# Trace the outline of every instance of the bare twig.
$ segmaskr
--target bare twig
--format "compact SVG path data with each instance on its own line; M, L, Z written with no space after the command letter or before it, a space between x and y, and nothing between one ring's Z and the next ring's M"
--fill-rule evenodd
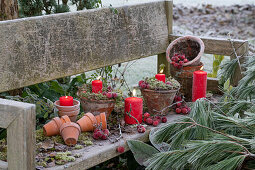
M115 143L118 142L122 137L123 139L123 137L120 124L119 125L119 134L121 135L116 138L112 139L109 138L109 140L111 143Z

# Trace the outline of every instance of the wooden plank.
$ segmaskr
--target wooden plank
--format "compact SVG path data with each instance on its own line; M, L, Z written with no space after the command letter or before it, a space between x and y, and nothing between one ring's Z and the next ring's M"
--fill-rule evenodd
M7 153L8 169L15 170L21 170L34 169L35 167L34 161L35 151L35 121L36 123L35 116L35 105L26 103L18 102L10 100L0 99L0 109L4 108L3 113L14 113L15 117L12 122L8 125L7 130ZM9 116L1 114L1 119L5 120L9 118ZM12 118L13 114L10 118Z
M231 44L229 40L225 38L221 38L203 37L198 37L201 38L205 45L205 51L203 52L210 54L215 54L220 55L231 56L233 53L233 49ZM238 40L232 39L235 49L237 49L237 55L241 56L248 52L246 51L248 50L247 45L248 41L244 40ZM170 33L169 38L169 40L172 41L177 38L181 37L181 35L171 35Z
M121 146L125 147L125 152L129 150L126 141L132 139L139 140L144 142L148 142L149 140L149 134L150 130L154 128L150 126L148 130L144 133L124 134L123 139L122 139L118 142L113 144L108 141L104 141L103 145L101 140L99 146L99 142L96 141L93 146L89 146L84 148L80 150L75 150L71 152L83 155L79 158L77 158L75 162L68 163L64 165L60 166L56 166L51 168L46 168L49 169L59 170L63 169L72 170L83 169L87 169L106 161L112 158L121 155L117 152L116 151L117 146ZM172 122L175 120L179 119L182 115L170 114L166 117L168 118L168 122ZM165 125L166 124L162 123L158 127Z
M8 168L8 163L0 160L0 170L7 170Z
M87 71L148 56L159 54L164 52L168 45L168 33L165 6L165 1L161 1L121 7L117 7L118 14L115 14L111 9L107 8L80 11L78 12L58 14L27 18L0 22L0 83L0 92L6 91L62 77L78 74Z
M216 78L207 77L207 91L210 91L214 93L215 95L215 93L218 94L222 94L222 93L219 89L219 80L220 79Z
M172 33L173 19L173 1L171 0L166 0L165 2L166 18L167 20L168 34L171 34ZM164 74L166 74L167 77L170 76L170 64L166 59L166 53L161 53L163 54L158 54L157 65L157 67L158 73L160 68L159 66L162 64L164 64L165 65Z

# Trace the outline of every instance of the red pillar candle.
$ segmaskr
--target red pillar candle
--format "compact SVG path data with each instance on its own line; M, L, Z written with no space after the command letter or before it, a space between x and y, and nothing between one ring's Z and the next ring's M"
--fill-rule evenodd
M160 74L156 74L155 77L157 80L162 81L165 83L165 74L159 73Z
M102 87L103 85L101 80L95 80L93 81L92 82L92 92L95 93L99 93L100 92L101 94L102 90Z
M207 72L200 70L193 72L193 78L192 95L192 100L194 103L197 99L206 97L207 80Z
M127 115L126 112L130 113L133 116L140 122L138 123L142 123L143 104L143 102L142 98L134 97L129 97L125 99L125 117L124 119L127 124L137 124L136 120L133 118ZM130 111L131 109L131 112Z
M73 97L71 96L63 96L59 98L60 104L60 106L73 106Z

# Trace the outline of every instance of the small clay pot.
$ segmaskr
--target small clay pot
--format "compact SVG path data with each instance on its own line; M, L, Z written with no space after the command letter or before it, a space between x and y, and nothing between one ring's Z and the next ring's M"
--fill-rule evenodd
M43 132L45 136L50 136L59 135L60 133L60 128L63 123L70 122L70 120L68 116L64 116L60 118L58 117L53 118L52 120L43 126Z
M102 129L107 129L107 121L105 113L103 112L104 113L100 113L100 115L97 115L96 118L97 122L97 126L100 126L102 123Z
M60 128L60 133L66 145L71 146L75 145L76 144L81 131L80 128L81 127L77 124L72 122L68 122L63 124L62 125Z
M96 117L91 113L90 112L86 113L82 118L80 118L77 122L81 128L81 131L84 132L93 131L97 126L97 121Z
M149 113L156 114L166 114L169 112L169 108L166 107L170 106L173 102L174 98L178 90L164 90L164 91L145 89L140 89L146 105L148 105L147 106Z
M73 101L74 105L72 106L60 106L60 104L59 100L57 101L55 101L54 104L58 110L58 114L60 117L66 115L69 117L72 122L76 122L77 117L80 111L80 102L77 100L75 100Z

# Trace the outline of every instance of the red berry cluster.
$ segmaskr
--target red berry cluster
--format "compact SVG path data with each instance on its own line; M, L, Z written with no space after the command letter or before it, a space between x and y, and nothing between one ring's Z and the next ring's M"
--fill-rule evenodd
M144 133L146 131L145 127L139 124L137 127L137 131L140 133Z
M112 88L113 87L109 86L107 87L107 91L103 91L105 92L101 93L109 99L116 98L118 97L117 93L113 92L112 93Z
M175 106L175 112L178 114L185 114L185 115L189 113L190 113L191 110L190 107L187 106L183 100L181 95L176 95L174 99L174 103L176 103Z
M189 61L185 56L184 54L176 54L178 53L174 54L174 56L170 59L172 60L171 64L176 68L181 69L184 63L187 63Z
M163 117L157 116L153 116L155 117L149 116L151 115L147 112L145 113L144 114L144 119L143 119L146 124L156 126L154 127L158 126L158 125L160 122L165 123L167 122L167 119L164 115Z
M108 137L110 133L108 129L105 129L103 130L99 128L96 128L93 133L93 138L97 140L99 139L106 140Z
M150 87L148 83L143 80L140 80L139 83L139 87L145 89L149 89Z

